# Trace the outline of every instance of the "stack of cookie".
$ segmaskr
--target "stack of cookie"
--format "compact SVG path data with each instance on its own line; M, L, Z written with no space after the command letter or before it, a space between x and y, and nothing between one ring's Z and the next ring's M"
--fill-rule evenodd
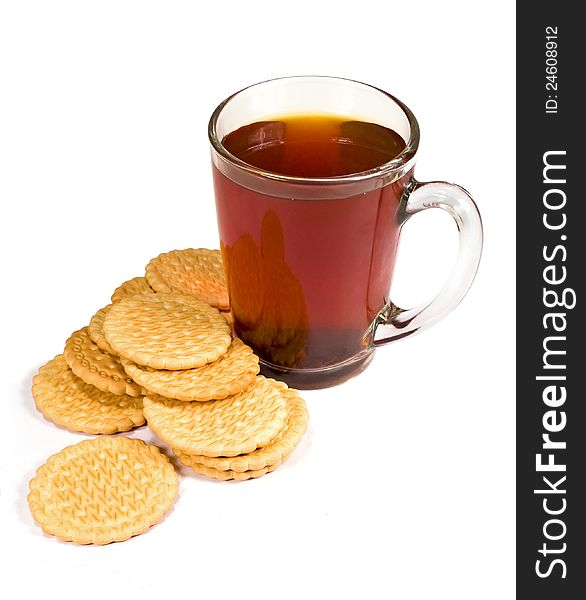
M240 339L232 337L228 299L220 251L190 249L162 254L147 265L145 275L124 283L112 294L112 303L95 313L88 326L77 331L67 340L64 352L42 367L33 380L33 394L38 408L52 421L71 430L94 434L123 432L147 422L159 437L170 445L179 460L197 473L223 480L256 478L275 469L289 456L307 428L307 413L305 404L296 391L279 382L259 376L259 358Z
M259 376L259 358L240 339L232 337L230 312L220 251L191 249L162 254L147 265L145 277L136 277L115 289L111 304L97 311L88 325L70 335L63 352L41 368L33 380L33 395L37 406L48 419L72 431L94 434L110 434L127 431L147 422L156 434L171 446L179 460L199 474L222 480L255 478L274 470L285 461L299 442L307 427L307 412L304 401L284 383ZM129 539L158 522L171 507L178 493L178 478L171 462L156 446L124 437L103 437L71 445L47 460L30 483L29 506L34 517L46 533L81 544L102 544Z
M258 376L250 387L224 399L211 402L184 402L148 394L144 400L144 412L150 427L156 432L158 436L172 446L173 451L182 463L192 468L196 473L223 480L233 479L242 480L259 477L275 469L286 460L300 440L307 426L307 413L304 402L295 390L290 389L284 383Z

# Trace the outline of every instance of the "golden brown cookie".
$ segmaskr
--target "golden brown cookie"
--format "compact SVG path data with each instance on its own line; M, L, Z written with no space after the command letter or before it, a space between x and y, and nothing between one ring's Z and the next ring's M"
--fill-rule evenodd
M104 334L115 353L138 364L156 369L179 370L199 367L216 360L226 352L231 342L230 329L218 310L192 297L170 294L158 293L134 296L123 299L111 306L104 322Z
M37 406L44 416L58 425L73 431L91 434L110 434L127 431L133 428L144 424L145 420L142 409L142 397L136 398L126 395L117 395L102 391L85 382L74 374L68 366L63 355L58 355L42 367L33 379L32 393Z
M190 454L209 456L234 456L251 452L268 444L279 435L284 428L288 414L286 398L287 385L258 375L254 384L246 390L223 400L218 400L211 402L185 402L149 395L144 397L144 412L149 425L158 436L172 447Z
M105 319L110 309L113 305L111 304L97 311L95 315L91 319L88 328L88 332L92 340L100 349L109 354L113 355L117 355L106 339L105 337L103 328Z
M128 376L118 358L103 351L93 342L88 333L89 328L85 327L75 333L67 340L64 351L65 360L72 371L85 382L94 386L103 391L118 395L127 394L135 397L141 395L141 388Z
M240 473L251 471L257 471L273 464L279 464L287 458L298 444L307 429L308 415L305 403L296 390L288 389L285 394L289 413L285 427L279 435L267 445L260 448L250 453L232 457L210 457L188 454L177 449L172 449L180 461L189 466L196 464L223 471L232 471Z
M254 383L256 376L260 370L258 357L240 339L234 339L227 352L217 360L198 368L174 371L164 370L156 370L138 365L133 362L122 358L122 364L128 375L148 392L168 398L183 401L207 401L225 398L244 390Z
M111 297L112 303L116 302L124 298L140 294L149 293L154 293L154 292L147 282L145 277L136 277L121 284L114 292Z
M221 253L219 250L191 249L176 250L161 254L150 261L146 268L145 278L155 292L176 293L180 294L191 295L215 307L226 310L230 307Z
M186 466L188 466L197 474L224 481L235 479L234 480L242 481L261 477L261 476L273 471L279 467L283 461L278 462L267 466L257 470L252 470L240 472L229 470L220 470L193 462L189 463L185 462Z
M161 520L171 508L178 493L178 477L168 458L154 445L147 445L141 440L124 437L109 437L87 440L71 446L52 456L37 471L29 486L28 503L34 519L46 534L53 535L64 541L70 541L80 544L105 544L127 540L131 537L142 533Z

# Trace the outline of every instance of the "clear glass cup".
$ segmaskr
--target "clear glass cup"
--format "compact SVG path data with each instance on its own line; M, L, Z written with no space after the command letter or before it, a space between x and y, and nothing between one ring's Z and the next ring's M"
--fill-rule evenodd
M413 174L419 140L419 126L412 112L402 102L380 89L356 81L330 77L305 76L276 79L252 85L230 96L215 109L209 124L218 225L236 333L260 355L262 373L303 389L325 387L337 384L362 371L370 361L377 346L406 337L439 321L459 303L472 283L480 261L483 236L480 214L471 196L460 186L444 182L417 182ZM247 163L230 153L222 143L227 135L246 125L294 114L329 114L381 125L397 132L407 142L402 152L392 160L367 171L334 177L304 178L267 171ZM401 228L411 215L430 208L440 208L451 214L459 231L459 253L451 275L436 297L415 308L403 309L392 302L389 295Z

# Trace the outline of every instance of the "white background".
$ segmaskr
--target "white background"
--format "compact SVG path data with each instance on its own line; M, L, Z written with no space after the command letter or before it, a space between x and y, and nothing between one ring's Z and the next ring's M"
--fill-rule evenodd
M2 262L1 489L1 591L4 597L83 598L123 597L152 598L288 598L501 599L514 597L514 112L514 4L503 0L485 4L450 1L270 2L18 1L0 4L0 191ZM175 508L159 526L127 542L103 547L79 547L44 536L29 514L26 499L28 481L49 455L85 438L49 424L35 409L30 392L31 377L40 366L60 351L71 332L84 325L123 280L142 273L147 260L164 250L218 245L206 128L210 113L226 95L258 80L293 74L328 74L358 79L382 87L405 101L417 115L422 131L417 178L454 180L473 192L483 214L486 235L483 262L473 289L453 314L427 332L380 350L366 373L342 386L304 394L311 414L311 429L288 463L270 476L246 483L216 483L185 473ZM448 274L457 246L455 228L447 215L426 214L413 219L405 229L393 295L399 305L415 305L434 293ZM145 427L131 435L157 441Z

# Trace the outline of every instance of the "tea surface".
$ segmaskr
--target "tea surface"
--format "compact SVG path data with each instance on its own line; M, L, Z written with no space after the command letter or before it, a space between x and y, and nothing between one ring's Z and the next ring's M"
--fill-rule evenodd
M405 148L405 141L394 131L380 125L329 115L294 115L275 120L258 122L247 125L227 135L222 141L225 148L245 162L268 171L290 176L314 178L331 177L352 174L373 169L395 158Z

